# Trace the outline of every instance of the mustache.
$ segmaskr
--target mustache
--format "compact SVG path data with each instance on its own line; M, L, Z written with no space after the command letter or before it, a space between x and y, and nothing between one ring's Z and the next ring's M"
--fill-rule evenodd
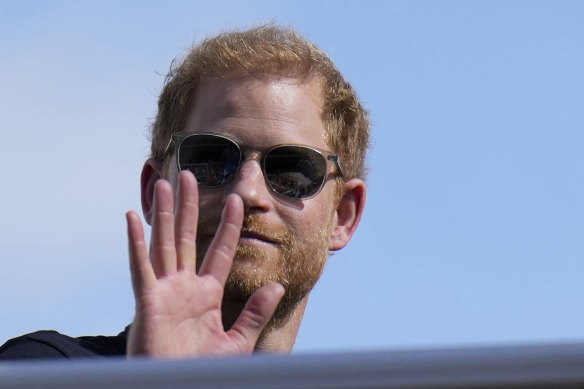
M291 242L292 238L291 234L289 230L281 227L277 228L273 226L269 226L257 220L253 215L249 215L249 217L245 217L240 234L240 236L250 236L259 237L264 240L284 246L289 246Z
M240 236L247 236L258 237L264 240L275 243L282 246L290 246L293 240L291 231L285 226L268 223L264 221L260 215L254 214L249 214L244 216ZM219 222L218 222L211 226L207 225L199 225L198 230L197 237L214 237L218 228Z

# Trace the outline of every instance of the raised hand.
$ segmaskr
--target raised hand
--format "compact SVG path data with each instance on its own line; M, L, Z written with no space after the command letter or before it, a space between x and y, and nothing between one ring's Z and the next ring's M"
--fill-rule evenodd
M130 264L133 288L136 302L136 312L129 336L127 350L127 355L146 355L160 357L184 357L251 353L261 332L271 317L285 290L280 284L267 284L254 293L231 328L227 331L223 328L221 306L224 286L230 270L238 241L243 217L243 203L239 196L232 194L227 199L218 229L197 274L196 267L196 241L198 214L198 193L196 181L191 172L183 171L179 175L178 204L175 217L173 206L173 193L171 185L167 181L159 180L155 185L151 246L149 255L144 238L144 232L138 215L134 212L127 212Z

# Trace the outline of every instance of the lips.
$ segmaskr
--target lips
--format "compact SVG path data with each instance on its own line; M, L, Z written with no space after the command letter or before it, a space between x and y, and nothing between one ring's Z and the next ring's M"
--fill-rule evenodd
M245 215L240 232L240 238L241 243L258 244L262 243L280 246L281 250L290 247L292 240L291 232L281 224L270 223L266 221L261 217L253 215ZM214 222L209 221L199 224L197 241L210 241L215 237L217 228L219 223L215 220Z
M240 239L244 239L247 240L247 239L260 241L272 244L278 244L279 242L275 239L274 238L261 233L256 231L246 230L242 230L240 234Z
M275 237L256 231L250 230L244 230L246 229L240 231L240 239L245 239L261 241L268 243L275 244L279 244L280 240ZM198 233L198 240L212 240L216 234L211 233Z

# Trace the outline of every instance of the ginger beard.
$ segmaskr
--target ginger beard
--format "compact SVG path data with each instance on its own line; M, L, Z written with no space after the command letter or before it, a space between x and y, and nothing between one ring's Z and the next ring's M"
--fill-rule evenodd
M328 237L330 233L331 222L310 236L308 240L300 241L287 226L274 226L263 223L260 215L245 215L241 233L247 233L258 234L266 237L271 241L276 242L277 254L253 245L239 243L234 258L233 264L224 289L223 306L223 322L225 329L230 328L237 318L248 300L255 291L264 285L275 282L280 283L285 289L285 293L266 328L278 328L285 324L289 316L297 306L300 301L305 298L312 289L322 274L328 255ZM199 261L203 259L209 243L205 244L197 243L197 257Z

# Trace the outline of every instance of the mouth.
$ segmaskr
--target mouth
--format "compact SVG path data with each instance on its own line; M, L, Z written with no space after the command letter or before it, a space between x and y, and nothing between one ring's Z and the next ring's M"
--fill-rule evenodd
M280 244L280 241L277 239L258 232L251 231L245 230L241 230L240 234L239 241L243 243L248 242L261 242L276 245ZM198 234L198 240L203 241L210 241L214 239L215 235L213 234Z
M272 238L263 234L254 231L242 230L240 234L240 239L239 239L241 243L255 243L257 242L275 245L279 244L279 242Z

